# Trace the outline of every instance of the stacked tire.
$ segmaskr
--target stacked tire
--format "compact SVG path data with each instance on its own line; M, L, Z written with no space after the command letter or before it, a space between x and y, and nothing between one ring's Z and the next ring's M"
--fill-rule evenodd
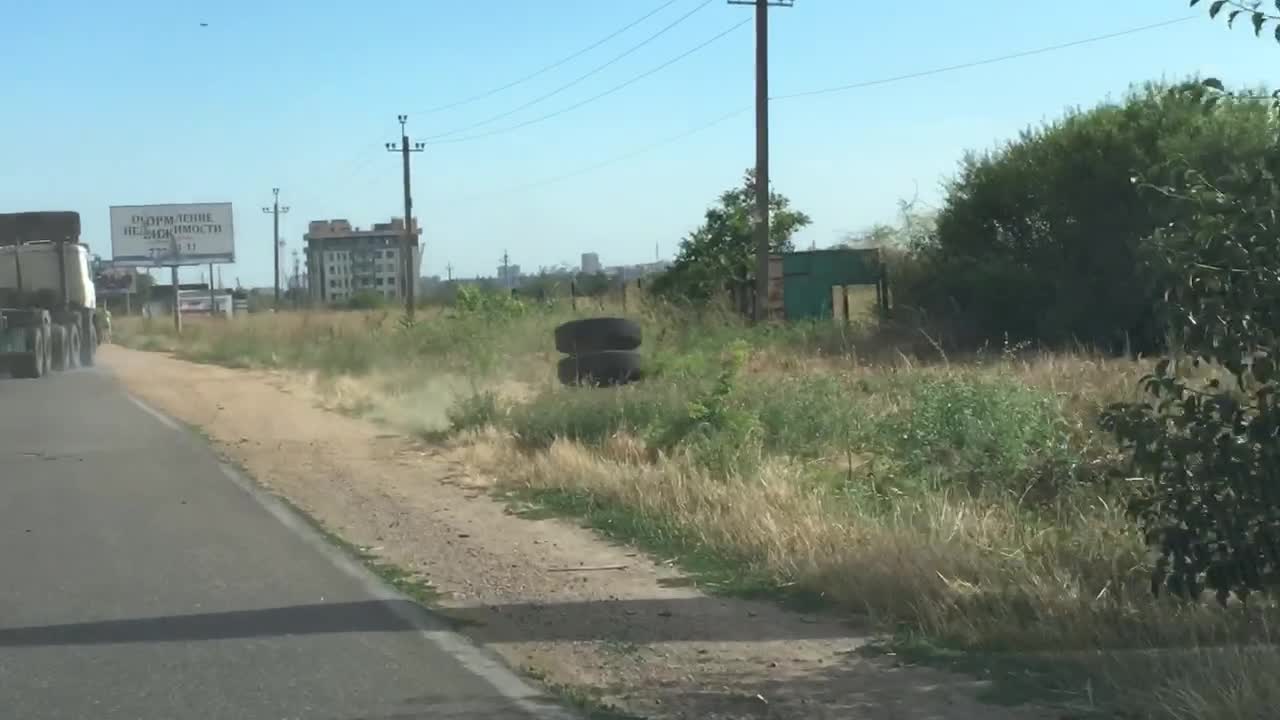
M561 384L577 386L606 387L624 385L641 379L643 374L640 354L636 351L642 340L641 328L637 322L623 318L602 317L569 321L557 327L554 333L556 349L567 356L559 361L557 371Z

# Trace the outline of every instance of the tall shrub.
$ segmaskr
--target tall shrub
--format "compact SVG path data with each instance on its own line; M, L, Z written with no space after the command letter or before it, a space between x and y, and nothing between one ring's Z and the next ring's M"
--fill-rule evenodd
M968 154L951 184L931 242L917 254L921 268L910 285L898 289L898 303L917 306L939 319L947 319L963 341L1034 340L1053 346L1075 342L1117 348L1128 342L1140 349L1158 347L1166 334L1153 309L1162 289L1143 263L1153 231L1185 217L1186 208L1164 196L1146 191L1134 178L1142 176L1157 184L1170 184L1179 172L1172 160L1199 168L1212 178L1274 151L1274 120L1265 106L1247 103L1206 103L1198 82L1174 88L1152 83L1130 92L1122 101L1070 112L1061 119L1022 133L1017 139L994 151Z

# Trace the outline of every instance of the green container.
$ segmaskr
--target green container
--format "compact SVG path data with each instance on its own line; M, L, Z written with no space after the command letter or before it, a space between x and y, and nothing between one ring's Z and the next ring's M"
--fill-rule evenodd
M869 285L879 286L882 276L882 265L879 248L863 249L842 248L788 253L782 255L783 287L783 305L786 318L790 320L828 318L833 317L832 298L832 286Z

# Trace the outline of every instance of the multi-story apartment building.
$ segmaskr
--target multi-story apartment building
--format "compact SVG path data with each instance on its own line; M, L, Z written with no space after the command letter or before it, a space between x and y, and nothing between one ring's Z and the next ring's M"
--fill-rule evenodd
M361 292L381 294L388 298L402 298L406 294L407 283L417 278L420 270L421 250L419 245L411 264L410 276L405 279L400 247L404 231L403 219L393 218L389 223L375 223L370 230L363 230L344 219L311 221L305 235L307 272L310 296L313 302L326 303L342 302ZM414 235L422 234L414 218L411 222Z

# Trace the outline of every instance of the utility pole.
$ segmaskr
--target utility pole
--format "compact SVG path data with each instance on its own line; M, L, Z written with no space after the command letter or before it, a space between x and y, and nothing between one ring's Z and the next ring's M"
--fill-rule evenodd
M289 284L289 288L293 299L292 305L296 308L299 304L300 300L299 296L301 288L300 263L299 254L296 249L292 251L293 267L293 273L292 278Z
M404 235L401 248L402 279L405 295L405 310L408 318L413 320L415 302L417 237L412 226L412 209L410 152L423 152L426 143L416 142L411 145L406 131L407 115L401 114L397 118L402 130L401 143L386 143L386 149L391 152L400 152L402 156L404 203Z
M177 236L170 233L170 250L173 263L170 268L171 272L171 281L173 289L173 321L176 335L181 336L182 332L182 320L180 302L179 277L179 259L180 247L177 241Z
M769 171L768 16L770 7L792 7L795 0L728 0L731 5L754 5L756 13L756 97L755 101L756 117L756 141L755 234L757 258L754 318L759 323L768 317L770 234L769 199Z
M273 215L273 233L274 307L277 312L280 308L280 249L279 226L279 216L283 213L288 213L290 208L279 204L279 188L272 188L273 204L271 208L263 207L263 212Z

